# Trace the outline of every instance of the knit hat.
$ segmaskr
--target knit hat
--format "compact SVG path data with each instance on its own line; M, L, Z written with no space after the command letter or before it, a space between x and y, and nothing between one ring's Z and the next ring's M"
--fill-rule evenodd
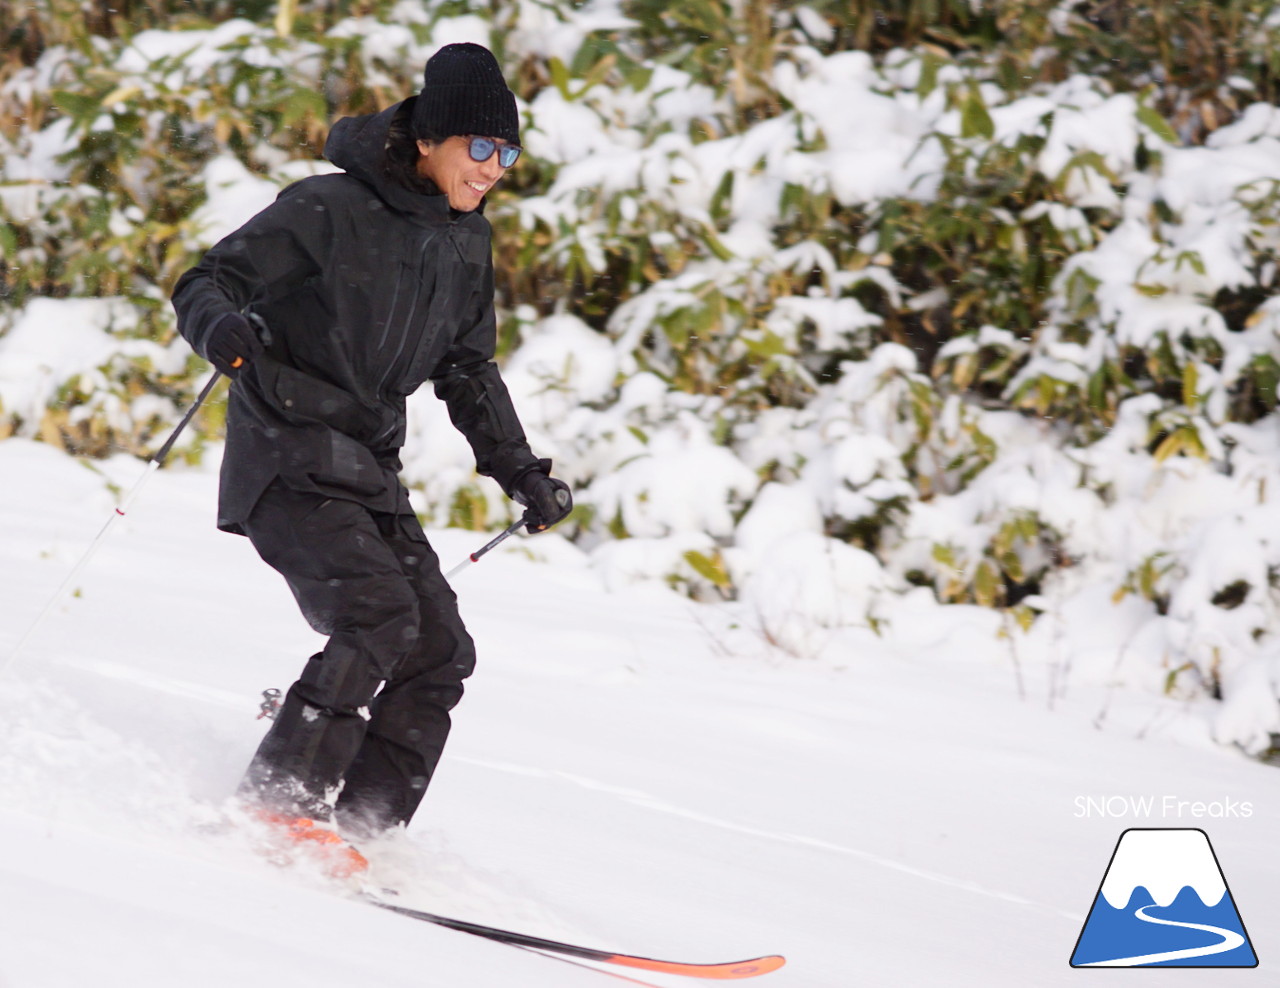
M427 61L424 71L424 84L413 105L412 123L415 137L445 138L456 135L471 135L497 138L513 144L519 144L519 117L514 94L509 90L495 56L486 48L471 42L445 45Z

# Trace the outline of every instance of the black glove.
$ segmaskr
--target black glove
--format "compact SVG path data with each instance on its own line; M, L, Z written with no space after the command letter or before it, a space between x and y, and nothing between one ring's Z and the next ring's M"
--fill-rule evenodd
M223 314L210 330L206 343L206 357L220 372L229 377L235 377L239 369L265 349L249 320L238 312Z
M564 519L572 509L572 494L567 484L548 475L551 464L549 460L541 460L537 466L528 469L518 475L513 485L513 498L527 509L523 519L526 523L526 531L532 534L542 531Z

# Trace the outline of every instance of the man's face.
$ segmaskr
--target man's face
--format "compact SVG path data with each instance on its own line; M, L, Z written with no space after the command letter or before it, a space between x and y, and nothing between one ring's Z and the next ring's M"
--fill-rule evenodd
M431 180L447 196L450 207L468 212L476 209L484 196L508 171L499 164L499 156L496 150L486 161L478 162L472 159L469 149L470 137L452 136L434 145L418 140L419 158L417 168L420 175ZM493 139L496 146L500 147L507 142Z

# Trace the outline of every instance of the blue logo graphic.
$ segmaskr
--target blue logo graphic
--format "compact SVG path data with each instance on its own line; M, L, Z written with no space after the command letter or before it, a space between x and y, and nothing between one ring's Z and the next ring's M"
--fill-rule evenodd
M1259 963L1206 833L1198 829L1133 829L1122 832L1071 958L1071 967L1256 967Z

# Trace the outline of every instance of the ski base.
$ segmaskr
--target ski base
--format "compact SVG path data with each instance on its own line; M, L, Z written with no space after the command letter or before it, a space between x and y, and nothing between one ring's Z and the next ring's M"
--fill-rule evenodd
M391 902L365 892L361 897L367 902L401 915L499 942L572 957L636 969L698 978L726 980L749 978L776 971L785 964L785 958L779 955L771 955L747 960L712 964L704 964L670 961L600 950L532 936L485 925L443 916Z

